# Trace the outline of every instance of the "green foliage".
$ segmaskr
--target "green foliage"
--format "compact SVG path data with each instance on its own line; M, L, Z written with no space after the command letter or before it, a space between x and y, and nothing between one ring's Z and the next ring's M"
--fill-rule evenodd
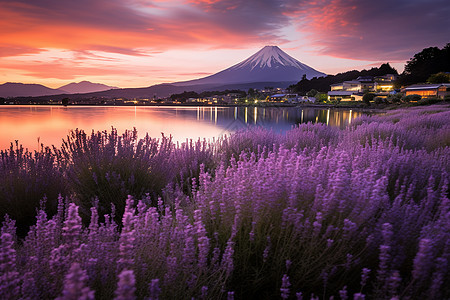
M374 100L375 104L379 105L382 104L387 104L388 102L386 98L380 97L375 97Z
M427 79L427 82L430 83L450 83L450 73L440 72L439 73L433 74Z
M402 100L403 95L399 93L391 95L389 95L387 97L387 101L391 103L400 103Z
M432 98L425 98L418 101L417 105L429 105L438 103L442 102L442 100L434 97L430 97Z
M404 72L401 75L399 79L399 85L408 85L421 82L425 82L429 79L431 75L441 72L445 72L450 70L450 42L446 46L441 49L437 47L431 47L423 49L422 51L416 54L406 63Z
M313 89L310 90L310 91L306 93L306 96L311 97L315 97L318 92L317 90Z
M331 101L332 104L339 104L341 102L342 98L338 97L337 97L332 100Z
M422 97L419 95L414 94L410 95L402 97L402 101L407 103L411 102L415 102L419 101Z
M375 94L373 93L367 93L363 95L362 100L366 105L370 106L370 102L375 98Z
M322 103L326 101L327 101L328 97L329 96L325 93L318 93L315 95L316 101L315 99L315 103Z

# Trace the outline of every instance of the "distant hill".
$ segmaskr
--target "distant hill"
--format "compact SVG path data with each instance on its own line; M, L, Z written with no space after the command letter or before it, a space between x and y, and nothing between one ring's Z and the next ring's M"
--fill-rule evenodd
M129 98L127 99L139 98L156 99L168 97L174 94L179 94L185 92L191 92L200 93L208 91L243 90L241 91L246 91L251 88L262 89L266 87L286 87L296 82L255 82L257 83L238 84L234 84L218 86L212 85L176 86L172 84L161 84L143 88L135 88L115 89L99 92L79 94L65 94L34 97L34 101L38 102L43 101L47 101L51 99L56 101L60 101L65 98L69 98L71 101L84 100L92 98Z
M34 100L38 101L46 101L52 99L58 101L62 100L64 98L68 98L73 101L76 100L84 100L92 98L126 98L130 99L135 98L147 98L147 99L167 97L174 93L180 93L188 89L185 87L180 87L174 86L170 84L161 84L148 87L140 88L136 88L114 89L105 91L89 93L75 94L62 94L58 95L46 96L35 97Z
M394 74L398 75L397 70L389 65L389 63L385 63L378 68L373 68L369 70L364 70L360 71L354 70L334 75L328 75L324 77L308 79L303 79L296 84L291 86L293 92L300 93L305 93L313 89L314 89L320 92L326 92L330 90L330 85L332 84L339 83L345 81L353 80L360 76L381 76L387 74Z
M53 95L62 94L66 92L59 89L52 89L42 85L38 84L33 84L13 83L9 82L0 85L0 97L6 97L4 98L13 97L25 97L27 96L32 97L48 95Z
M90 93L95 92L104 91L112 89L117 89L117 87L111 86L106 85L98 83L94 83L87 81L80 81L82 82L75 83L71 83L60 87L59 89L71 94L82 93Z

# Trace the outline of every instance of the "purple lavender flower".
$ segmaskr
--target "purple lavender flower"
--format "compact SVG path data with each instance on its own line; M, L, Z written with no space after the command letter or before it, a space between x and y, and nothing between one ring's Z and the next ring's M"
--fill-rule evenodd
M234 300L234 293L235 295L234 291L229 291L227 294L227 300Z
M115 300L131 300L136 299L135 292L136 291L135 284L135 278L134 274L132 270L123 270L119 275L119 280L115 294Z
M366 285L368 278L369 280L369 275L371 271L371 270L367 268L363 268L361 276L361 283L360 281L361 287L364 287Z
M339 291L340 298L343 300L347 300L348 298L347 286L344 286L342 290Z
M231 239L227 241L227 245L224 252L222 259L221 266L226 272L227 275L230 275L232 272L234 268L233 258L234 252L234 243Z
M281 298L284 299L288 299L290 292L290 288L291 284L289 281L289 277L286 275L288 274L284 274L282 278L282 284L280 289L281 293Z
M88 279L86 272L82 269L78 263L73 263L70 268L65 278L63 291L61 296L56 299L61 300L75 300L80 299L87 300L94 299L94 292L87 286L86 286Z
M396 295L401 282L401 277L399 271L395 270L393 270L388 280L388 286L390 294L392 297Z
M429 275L430 270L432 266L433 256L432 246L433 246L432 240L428 239L421 239L419 243L419 249L414 260L414 266L412 274L413 274L413 278L417 280L421 280L425 278Z
M158 300L161 292L161 290L159 286L159 279L152 279L149 285L149 300Z
M356 293L353 295L353 299L356 300L363 300L365 299L365 295L361 293Z
M63 232L63 236L67 244L70 249L74 249L78 247L80 243L80 238L82 227L81 223L81 219L78 213L78 206L70 202L68 209L68 215L66 220L64 223Z
M20 289L20 277L17 271L16 266L16 252L14 248L14 243L11 234L5 232L1 234L0 255L0 298L5 299L15 299L19 297Z

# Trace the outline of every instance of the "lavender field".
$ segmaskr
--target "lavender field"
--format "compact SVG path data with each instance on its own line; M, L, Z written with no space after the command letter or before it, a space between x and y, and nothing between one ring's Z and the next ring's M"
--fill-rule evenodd
M283 134L261 129L248 129L214 141L195 141L179 144L172 142L170 137L138 139L135 130L118 135L116 130L87 134L76 129L61 146L30 153L16 145L0 153L0 213L2 217L0 257L0 299L306 299L450 299L450 208L449 193L450 151L450 104L390 111L385 114L358 118L346 130L319 124L302 124Z

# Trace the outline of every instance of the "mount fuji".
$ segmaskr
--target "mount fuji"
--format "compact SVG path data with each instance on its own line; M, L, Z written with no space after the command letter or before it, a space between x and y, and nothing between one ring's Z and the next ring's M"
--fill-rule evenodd
M300 81L304 75L308 78L327 76L327 75L314 69L302 63L289 55L276 46L266 46L253 55L241 62L215 74L203 78L187 81L161 84L140 88L108 89L110 90L76 94L70 96L74 99L83 99L93 97L102 97L151 98L156 97L161 98L185 91L193 91L197 92L210 91L220 91L236 89L247 90L251 88L261 89L268 86L281 87L287 87ZM59 95L57 96L52 96L51 99L62 99L68 95Z
M231 67L212 75L202 78L188 81L173 83L177 86L205 85L220 85L241 84L257 82L299 82L305 74L308 79L315 77L322 77L327 75L302 63L289 55L276 46L266 46L245 60Z

